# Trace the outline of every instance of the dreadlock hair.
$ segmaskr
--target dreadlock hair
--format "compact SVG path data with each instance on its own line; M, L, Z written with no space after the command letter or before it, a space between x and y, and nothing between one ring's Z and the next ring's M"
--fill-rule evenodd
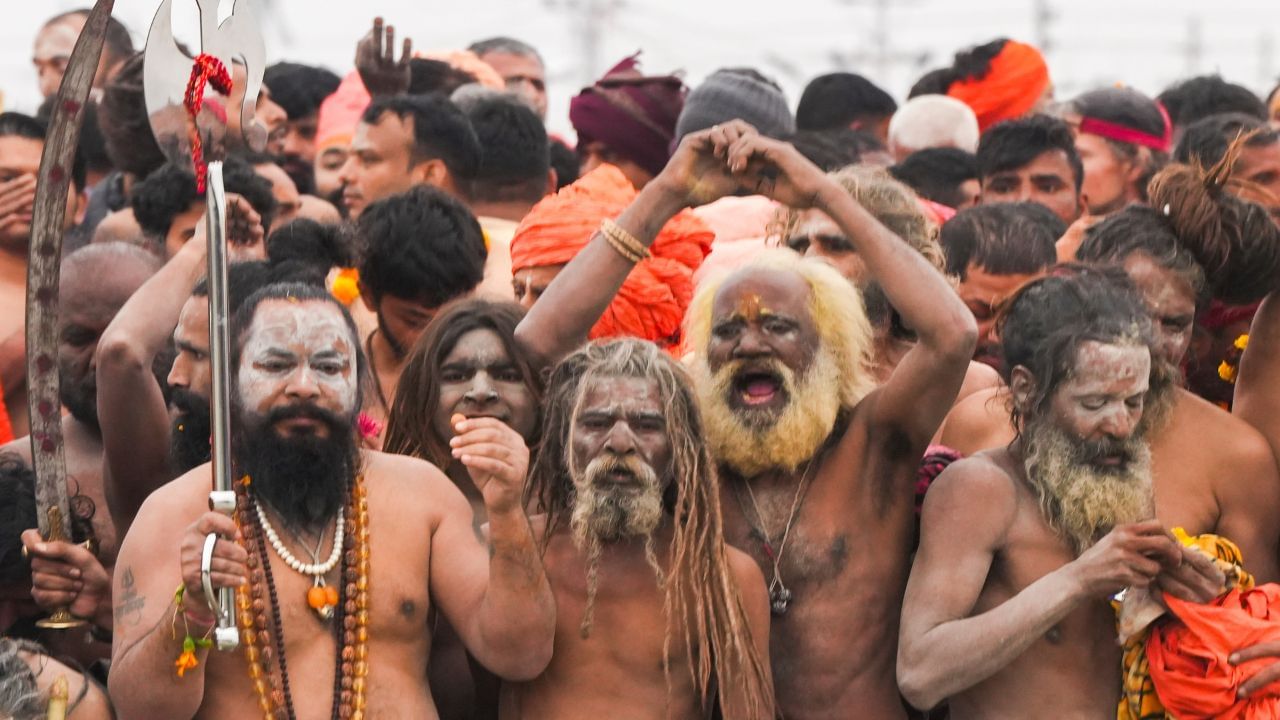
M1079 346L1090 341L1108 344L1136 344L1150 351L1151 370L1141 423L1149 432L1169 416L1179 371L1161 357L1148 312L1135 286L1121 268L1062 264L1048 275L1026 284L1000 307L995 329L1001 340L1002 361L1000 375L1006 386L1010 385L1014 368L1023 367L1036 379L1031 396L1023 406L1011 402L1010 413L1016 436L1020 439L1027 420L1048 414L1054 392L1072 375Z
M435 432L433 418L440 401L439 375L442 364L464 335L477 330L489 330L497 336L537 404L541 405L543 394L543 377L515 340L515 330L524 315L524 309L512 302L497 302L481 298L469 298L450 303L434 317L408 355L390 409L384 446L386 452L417 457L432 463L443 470L454 462L448 440ZM531 447L537 445L540 429L535 427L532 437L526 437L525 441Z
M1195 294L1197 307L1204 306L1209 301L1204 270L1188 250L1179 241L1168 218L1161 213L1144 205L1132 204L1087 229L1084 239L1076 253L1076 259L1085 263L1122 265L1131 255L1142 253L1149 257L1155 264L1174 273L1187 282Z
M1196 158L1189 164L1171 164L1153 178L1148 189L1150 204L1168 217L1175 234L1203 268L1214 297L1228 304L1249 304L1265 296L1280 285L1280 231L1265 208L1242 198L1241 194L1262 192L1252 183L1232 178L1232 169L1252 134L1242 134L1233 141L1221 159L1206 169Z
M530 472L526 502L534 501L547 516L543 550L554 533L567 526L576 499L570 473L573 421L580 411L587 389L603 379L640 378L653 382L666 403L665 418L672 451L668 496L674 535L670 550L668 572L662 581L667 625L664 643L664 672L668 674L672 635L682 630L690 673L708 716L720 689L741 689L718 698L722 705L731 697L745 698L745 707L723 706L724 717L772 718L774 701L764 659L756 652L741 595L729 564L719 500L719 479L705 443L695 391L684 369L652 343L633 339L617 339L589 344L562 360L551 373L544 405L544 436ZM588 577L588 614L594 600L595 578Z

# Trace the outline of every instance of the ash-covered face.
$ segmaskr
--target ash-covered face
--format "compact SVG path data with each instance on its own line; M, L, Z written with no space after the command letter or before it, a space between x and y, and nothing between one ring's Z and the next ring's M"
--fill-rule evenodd
M451 418L457 413L469 418L492 417L504 422L529 442L537 425L538 409L532 392L519 368L498 335L492 330L481 328L463 334L442 361L434 379L439 383L439 402L433 414L433 426L437 435L447 441L453 437Z
M327 301L296 301L289 299L264 300L257 308L242 351L237 376L240 406L248 412L264 416L279 408L297 405L311 405L341 417L353 417L358 409L358 372L354 337L339 310ZM305 415L283 419L274 430L280 434L322 434L328 431L327 425Z
M1176 367L1181 363L1191 343L1196 309L1194 289L1186 279L1173 271L1159 265L1145 252L1135 252L1124 260L1123 266L1126 273L1138 288L1151 315L1163 359Z
M1023 432L1026 471L1031 486L1044 501L1041 505L1050 524L1060 531L1077 552L1083 551L1117 525L1151 518L1154 504L1150 471L1150 452L1139 423L1149 382L1151 355L1145 344L1106 344L1087 340L1078 348L1072 373L1054 391L1046 417L1030 418Z
M643 378L621 377L597 379L584 389L578 411L573 419L569 445L570 467L577 497L570 525L579 545L651 534L661 518L663 493L670 480L672 448L657 382Z

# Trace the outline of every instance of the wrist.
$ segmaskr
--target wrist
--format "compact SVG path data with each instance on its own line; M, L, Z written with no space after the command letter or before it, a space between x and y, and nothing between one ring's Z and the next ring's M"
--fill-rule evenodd
M651 208L653 212L665 220L673 216L688 206L686 189L680 184L673 181L664 172L643 187L635 200L638 206L642 201Z
M216 624L217 618L204 602L191 599L191 594L187 593L184 597L180 610L191 634L202 634Z

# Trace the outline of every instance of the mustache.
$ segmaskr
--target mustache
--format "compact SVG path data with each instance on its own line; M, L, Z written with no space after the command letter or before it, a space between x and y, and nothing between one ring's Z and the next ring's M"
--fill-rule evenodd
M601 485L601 479L610 474L620 471L624 471L632 476L644 487L654 487L658 485L658 479L657 474L652 467L634 455L620 455L613 452L607 451L591 460L584 472L584 477L589 485Z
M200 414L208 416L210 409L209 400L185 388L173 387L170 393L169 403L172 408L188 415Z
M313 420L325 424L332 430L337 431L350 430L352 426L352 419L310 403L296 403L272 409L262 416L263 426L270 426L283 421L299 419Z

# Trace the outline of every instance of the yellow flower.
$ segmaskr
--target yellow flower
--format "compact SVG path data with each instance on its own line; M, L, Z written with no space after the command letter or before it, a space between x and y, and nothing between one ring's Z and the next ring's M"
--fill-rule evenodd
M1234 347L1239 350L1243 351L1247 349L1248 342L1249 338L1249 334L1241 334L1234 342Z
M1230 363L1224 360L1219 366L1218 371L1219 377L1223 380L1229 383L1234 383L1237 375L1237 368Z
M198 661L193 651L184 651L175 662L176 671L179 678L183 677L185 672L198 666Z
M358 270L351 268L341 270L334 279L331 289L331 294L345 305L351 305L359 296L359 277Z

